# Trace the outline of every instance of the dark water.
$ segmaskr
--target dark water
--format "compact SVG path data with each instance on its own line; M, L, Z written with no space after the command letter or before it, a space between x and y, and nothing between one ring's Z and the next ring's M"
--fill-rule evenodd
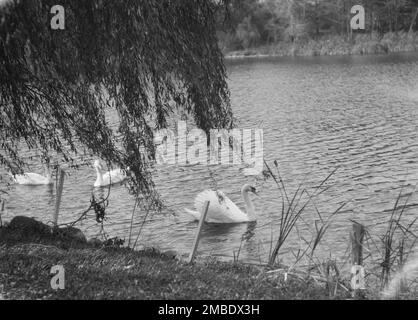
M330 189L315 199L315 205L324 219L344 203L346 207L336 216L319 249L318 254L341 258L347 250L351 218L372 227L377 235L383 226L378 226L387 220L402 187L405 194L411 193L418 181L418 54L402 55L328 58L253 59L228 62L229 78L233 108L241 128L262 128L264 132L264 156L268 163L277 160L288 193L292 194L302 181L310 192L334 170L338 169L328 182ZM206 226L199 249L200 254L231 257L240 250L240 259L265 262L278 227L281 199L274 182L245 176L235 167L195 167L181 168L160 166L155 178L157 185L168 206L175 215L168 214L155 216L145 224L138 241L141 245L176 250L182 253L189 253L197 225L184 213L183 208L192 208L195 195L202 190L216 185L243 208L239 190L245 182L257 184L261 198L254 201L259 217L256 225ZM54 207L55 192L52 188L13 186L7 201L7 218L20 213L50 221ZM89 205L91 190L96 177L93 168L84 168L68 177L65 183L60 222L72 221ZM105 230L111 235L128 239L131 215L134 203L124 186L112 188ZM288 259L297 249L306 247L304 239L309 240L315 230L315 220L319 219L315 208L312 204L307 209L301 222L290 236L284 250ZM418 196L412 192L406 218L411 220L418 212ZM92 237L100 231L92 216L80 226ZM133 235L137 235L144 213L136 211ZM32 171L41 171L40 165L36 163ZM243 235L250 235L242 242Z

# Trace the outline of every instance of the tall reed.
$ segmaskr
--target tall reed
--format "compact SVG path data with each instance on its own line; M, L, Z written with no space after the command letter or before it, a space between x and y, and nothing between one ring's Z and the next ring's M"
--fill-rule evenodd
M412 228L415 224L418 218L416 218L406 225L403 223L403 219L406 207L410 197L413 193L413 192L407 197L404 204L400 205L403 190L401 190L395 202L394 208L392 210L385 234L380 238L383 245L383 251L381 264L382 268L381 273L381 285L382 289L388 285L391 273L394 267L397 261L398 265L401 269L408 255L416 244L417 238L412 231ZM406 247L406 243L411 243L407 249ZM411 241L410 237L414 238Z
M274 160L275 174L265 160L268 176L272 177L279 191L282 200L280 214L280 224L278 232L278 236L274 248L270 254L269 261L270 266L274 265L280 253L280 251L291 233L296 227L297 222L301 219L302 215L306 210L309 204L312 204L319 218L315 223L315 234L312 240L307 243L307 249L297 258L299 259L310 251L310 257L312 258L314 253L329 227L334 216L343 208L345 203L336 210L326 219L322 217L314 202L314 198L321 194L331 187L325 186L337 169L330 173L310 194L301 182L293 195L289 195L280 173L278 162Z

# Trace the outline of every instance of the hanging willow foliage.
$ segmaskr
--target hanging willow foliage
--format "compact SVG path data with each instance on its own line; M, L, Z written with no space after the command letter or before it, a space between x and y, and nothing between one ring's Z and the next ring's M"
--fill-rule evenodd
M10 0L0 7L0 165L14 173L21 172L26 163L17 150L22 143L31 149L41 150L45 155L57 151L67 162L74 162L77 155L86 150L110 164L130 169L130 189L135 194L150 194L155 191L150 172L144 157L154 157L153 131L166 127L167 120L175 109L181 109L193 118L197 126L208 132L212 128L231 128L233 123L222 53L217 44L214 16L217 4L209 0L189 0L185 1L161 0L91 0L87 1L61 0L59 4L65 8L65 30L52 30L50 24L52 16L51 7L57 4L56 0ZM118 112L118 132L112 130L105 116L105 110L110 106ZM116 144L116 135L121 137Z

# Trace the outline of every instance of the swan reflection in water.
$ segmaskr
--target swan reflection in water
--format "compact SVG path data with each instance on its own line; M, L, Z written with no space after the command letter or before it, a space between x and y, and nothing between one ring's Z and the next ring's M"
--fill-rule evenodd
M212 256L227 257L233 257L235 253L240 251L243 255L252 256L257 253L258 249L257 244L254 239L257 222L251 222L246 224L207 224L203 225L199 247L202 248L214 248L206 253ZM230 244L234 244L232 248Z

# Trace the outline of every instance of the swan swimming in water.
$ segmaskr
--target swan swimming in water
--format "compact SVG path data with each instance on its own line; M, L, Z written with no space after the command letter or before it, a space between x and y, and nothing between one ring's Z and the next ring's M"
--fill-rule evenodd
M104 187L115 184L123 182L127 177L125 171L120 169L117 169L103 173L103 168L99 160L96 160L93 165L95 169L97 174L97 178L94 184L94 187Z
M205 205L206 201L210 201L208 212L206 218L206 222L211 223L237 223L252 222L256 221L256 216L254 206L250 197L249 193L253 193L257 195L256 190L252 185L247 184L242 187L241 192L246 208L246 212L244 212L221 191L206 190L198 194L195 199L195 207L196 211L186 209L187 213L193 216L196 220L200 220L201 215Z
M46 166L45 169L45 175L43 175L36 173L26 173L18 175L13 175L13 180L18 184L23 185L34 186L45 185L49 185L53 184L53 180L52 180L50 171L48 166Z

